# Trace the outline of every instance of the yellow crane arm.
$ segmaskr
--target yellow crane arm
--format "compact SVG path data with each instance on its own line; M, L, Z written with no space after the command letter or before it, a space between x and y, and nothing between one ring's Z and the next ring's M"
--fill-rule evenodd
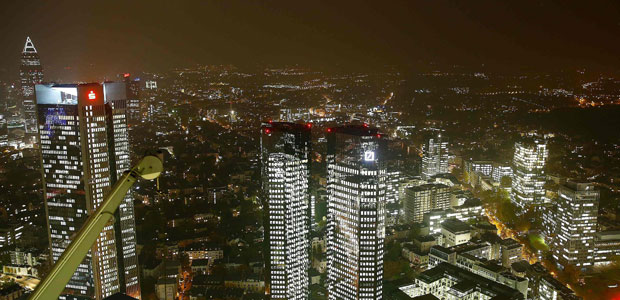
M139 178L150 180L157 178L163 170L163 165L161 160L157 156L149 155L141 159L139 163L130 170L126 171L119 179L105 198L98 209L91 215L88 218L73 240L55 264L50 272L37 287L29 299L32 300L56 300L62 292L70 279L79 265L83 260L101 232L111 219L124 198L128 191Z

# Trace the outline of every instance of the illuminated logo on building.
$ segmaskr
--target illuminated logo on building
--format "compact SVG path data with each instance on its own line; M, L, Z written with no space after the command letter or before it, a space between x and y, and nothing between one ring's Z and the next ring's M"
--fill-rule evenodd
M374 151L366 151L364 154L364 160L367 161L374 161L375 157L375 155Z
M91 90L88 94L88 99L93 100L97 99L96 98L96 93L95 95L94 91Z

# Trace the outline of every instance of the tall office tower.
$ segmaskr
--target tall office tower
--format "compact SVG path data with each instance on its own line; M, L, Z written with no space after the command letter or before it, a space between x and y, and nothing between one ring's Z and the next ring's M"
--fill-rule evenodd
M22 53L20 71L20 77L21 83L23 116L25 121L25 128L27 133L37 133L37 121L34 88L35 84L40 84L43 80L43 71L37 51L33 43L28 36Z
M422 222L424 214L429 212L434 209L449 209L451 196L449 187L447 185L439 184L425 184L423 185L410 187L405 189L405 193L403 203L403 207L405 214L405 221L409 223L414 222Z
M327 138L328 203L327 230L327 274L329 299L382 299L383 264L385 231L385 213L386 173L384 157L385 151L385 142L375 128L352 125L328 129Z
M540 206L541 216L542 221L541 224L542 229L541 234L544 239L546 244L553 249L555 243L555 239L557 234L557 203L545 203Z
M310 163L311 124L299 124L279 122L262 124L261 134L262 182L267 214L266 242L268 243L268 279L270 299L308 299L309 291L309 253L310 243L309 239L310 219L308 181L309 177Z
M123 73L118 76L124 82L126 87L127 101L127 118L130 124L133 124L141 120L140 111L140 79L138 78L131 80L131 73Z
M511 166L499 165L494 165L492 173L492 177L494 181L499 182L501 182L502 178L507 177L512 178L512 174L513 174Z
M422 167L421 171L423 179L428 179L437 174L444 173L448 173L448 143L441 133L437 133L427 139L423 147Z
M540 204L546 201L544 186L546 180L544 170L545 165L548 155L548 149L545 141L534 138L529 138L521 142L515 143L515 151L513 161L513 170L512 191L511 195L512 201L522 208L529 204Z
M470 173L477 172L485 176L491 176L493 171L493 162L489 161L473 160L469 159L471 160L465 161L464 160L465 170Z
M400 186L402 179L401 172L392 168L388 167L386 173L386 196L386 224L389 226L396 224L396 223L399 218L401 206L399 196L399 192Z
M595 240L597 227L597 223L599 200L599 191L594 189L594 185L587 183L568 182L560 186L559 191L559 198L557 206L557 214L556 245L552 248L554 258L562 265L570 264L584 270L590 269L593 265L595 253Z
M42 165L45 201L52 262L57 261L91 212L95 211L120 175L130 167L126 119L126 92L124 83L110 83L99 84L35 85L36 92L40 153ZM65 294L101 299L118 292L123 292L133 297L140 297L137 262L134 213L132 199L128 196L121 204L112 223L105 227L89 253L66 286Z

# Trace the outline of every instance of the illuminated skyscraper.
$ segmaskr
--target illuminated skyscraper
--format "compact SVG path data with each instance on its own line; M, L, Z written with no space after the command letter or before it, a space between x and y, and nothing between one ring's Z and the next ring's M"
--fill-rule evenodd
M442 137L442 133L437 133L437 134L427 139L423 147L423 152L421 173L423 179L428 179L435 175L442 173L448 173L448 143L446 139Z
M515 150L513 162L513 168L512 192L511 196L513 201L522 208L529 204L540 204L545 202L545 193L544 186L546 179L544 171L545 164L548 156L548 149L545 141L533 138L529 138L515 144Z
M125 170L130 169L130 162L126 120L126 89L123 83L109 83L100 84L36 85L37 112L39 128L39 142L43 174L44 192L52 261L57 261L91 212L97 209L112 186ZM72 295L101 299L121 291L133 297L140 297L138 277L133 201L128 195L116 212L115 221L104 228L92 249L67 285L65 292Z
M405 196L403 200L403 209L405 213L405 222L422 222L424 215L434 209L441 209L441 210L449 208L450 204L450 190L448 186L441 184L423 184L425 185L409 187L405 189Z
M559 199L557 204L556 219L557 228L555 231L557 234L554 247L552 247L553 255L557 262L563 265L569 264L586 270L593 266L595 254L595 240L597 227L597 223L599 200L600 195L598 190L596 190L592 184L586 183L567 182L559 187Z
M310 142L311 124L298 124L281 122L265 123L261 129L262 180L267 216L266 241L268 245L268 276L269 292L271 299L308 299L309 276L308 272L310 266L309 255L310 243L309 239L310 219L308 182L310 166Z
M43 71L37 51L33 43L28 36L22 53L20 71L20 76L22 96L22 105L23 115L25 122L25 128L27 133L37 133L37 121L34 88L35 84L40 84L43 80Z
M118 76L125 84L127 91L127 117L129 124L137 123L142 120L140 113L141 108L140 89L140 79L138 78L131 80L131 73L123 73Z
M365 126L345 126L328 129L327 140L328 197L327 234L327 274L329 299L382 299L383 265L385 230L385 196L386 192L385 143L376 129Z

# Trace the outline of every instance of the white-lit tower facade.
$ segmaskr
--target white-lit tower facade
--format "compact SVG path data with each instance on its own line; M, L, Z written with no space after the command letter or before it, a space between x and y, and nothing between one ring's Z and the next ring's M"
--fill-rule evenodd
M421 171L422 179L428 179L435 175L449 172L448 167L449 154L448 151L448 140L439 132L438 132L427 138L423 147L423 153Z
M548 156L548 148L545 140L530 137L515 144L515 149L513 161L513 174L511 200L520 207L524 208L528 205L535 205L545 203L546 201L544 185L546 180L544 169Z
M41 83L43 80L43 71L38 53L31 39L28 36L22 52L20 68L20 79L22 98L22 106L23 116L25 123L25 128L27 133L37 134L37 119L35 97L35 85Z
M594 262L595 250L595 242L600 194L591 183L578 183L570 181L560 186L558 193L559 197L557 205L556 216L556 231L555 245L551 246L554 259L562 265L572 265L584 271L592 268Z
M309 272L310 263L309 256L310 242L309 238L310 226L310 200L308 187L310 167L311 124L299 124L283 122L272 122L261 125L261 141L262 183L265 209L266 213L266 242L268 246L267 273L268 291L269 299L308 299L309 291Z
M38 139L42 166L45 202L52 261L56 262L65 250L90 213L96 210L121 174L130 167L126 117L126 91L123 83L36 85L37 114L39 129ZM89 253L66 286L64 294L97 299L102 299L119 292L138 298L140 297L133 202L128 195L119 207L113 222L105 227Z
M366 126L349 125L341 127L329 128L327 134L328 204L327 227L327 286L329 299L382 299L384 243L385 237L385 215L386 173L384 157L386 151L385 143L377 129Z

